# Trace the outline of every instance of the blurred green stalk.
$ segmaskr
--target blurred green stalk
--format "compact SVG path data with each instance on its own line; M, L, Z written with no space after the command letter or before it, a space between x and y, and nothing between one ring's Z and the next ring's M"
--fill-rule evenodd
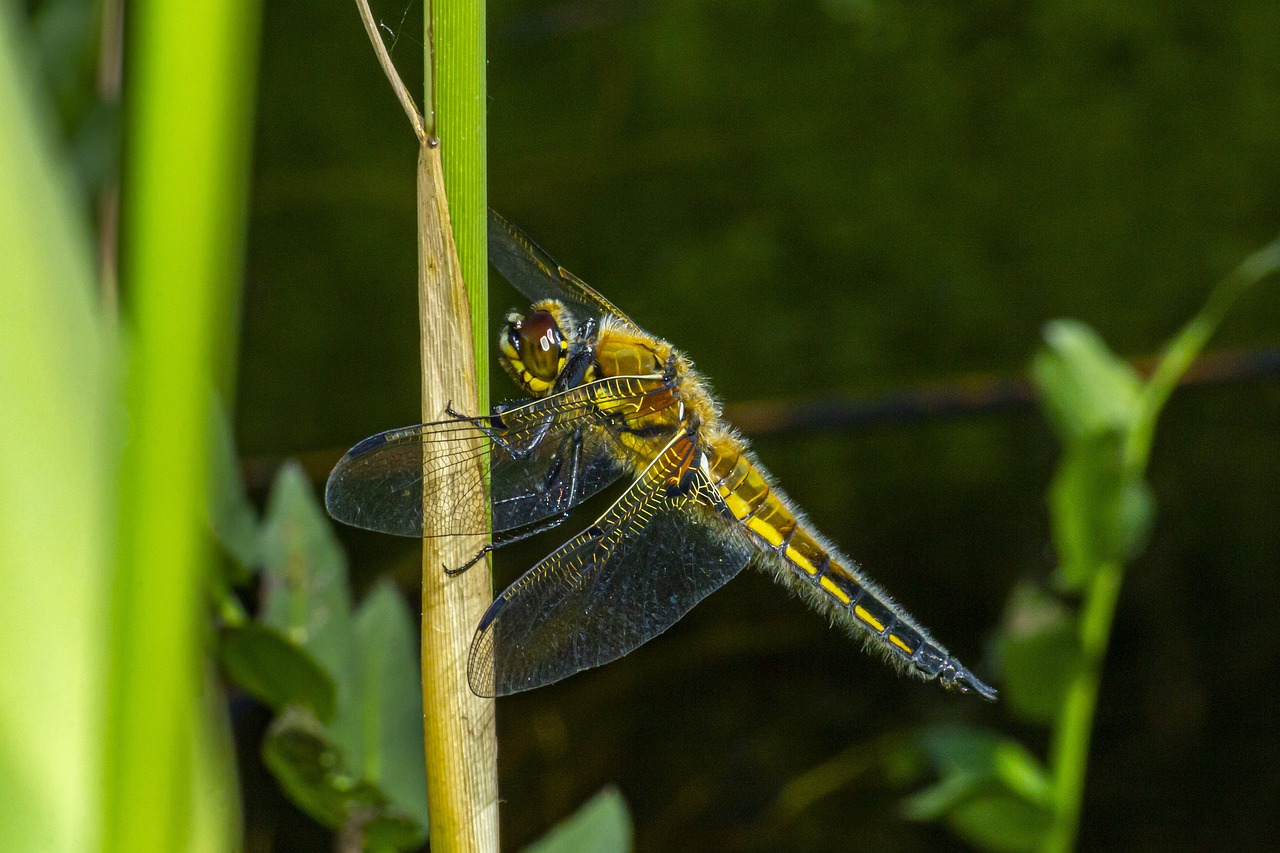
M1124 570L1122 563L1112 562L1098 567L1085 595L1079 629L1081 657L1079 670L1069 684L1054 732L1052 750L1054 820L1046 837L1043 849L1048 853L1073 850L1080 817L1092 730L1103 665Z
M121 473L118 555L112 590L105 742L103 849L114 851L221 849L229 844L235 795L218 779L202 697L201 610L208 553L203 521L209 451L209 393L232 351L234 296L241 274L259 20L257 0L200 4L141 0L130 7L125 42L126 58L121 267L123 315L129 342L126 405L129 426Z

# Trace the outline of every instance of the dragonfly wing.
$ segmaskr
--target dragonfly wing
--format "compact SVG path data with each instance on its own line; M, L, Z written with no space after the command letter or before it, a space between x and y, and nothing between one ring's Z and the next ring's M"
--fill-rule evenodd
M623 476L629 469L610 430L625 425L632 414L670 404L669 384L660 377L612 377L472 420L454 419L389 431L361 441L338 462L326 485L326 508L335 519L357 527L409 537L457 536L488 537L489 527L485 501L487 467L494 533L515 530L567 511Z
M469 678L472 691L485 696L505 695L552 683L579 671L616 660L666 630L706 596L740 573L755 551L742 527L733 521L713 485L702 470L694 467L688 486L673 494L668 485L679 480L682 463L696 449L692 438L682 435L671 444L596 523L529 570L493 603L481 621L470 653Z
M594 289L560 265L518 228L491 209L489 215L489 258L494 267L518 290L532 301L553 298L565 303L580 321L590 318L598 320L605 316L611 316L634 328L639 328L635 322Z

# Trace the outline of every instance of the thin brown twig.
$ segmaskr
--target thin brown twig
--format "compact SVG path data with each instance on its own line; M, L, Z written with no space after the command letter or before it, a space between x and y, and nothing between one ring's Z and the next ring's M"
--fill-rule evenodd
M411 123L415 134L423 146L431 144L430 137L426 129L422 113L418 110L416 102L396 69L378 29L367 0L355 0L361 19L378 61Z

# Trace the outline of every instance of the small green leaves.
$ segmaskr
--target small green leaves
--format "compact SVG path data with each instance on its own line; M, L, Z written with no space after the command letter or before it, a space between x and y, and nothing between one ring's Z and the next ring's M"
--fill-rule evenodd
M223 630L218 651L220 661L230 678L247 692L274 710L281 711L291 705L308 708L320 721L331 721L335 712L336 698L335 684L326 671L302 648L286 639L278 632L257 622L240 625Z
M605 787L571 816L556 826L543 837L525 849L525 853L627 853L633 848L633 828L626 804L620 793L612 787Z
M324 825L358 834L367 850L389 847L400 849L419 847L426 839L425 826L393 804L382 790L351 771L340 749L335 746L324 727L305 710L294 708L277 717L267 735L263 749L264 760L293 802Z
M1123 430L1129 427L1137 411L1139 386L1138 375L1130 365L1115 356L1094 330L1075 320L1056 320L1044 327L1044 346L1032 363L1032 374L1043 396L1044 413L1065 442L1087 435Z
M1013 711L1028 721L1055 725L1052 792L1039 767L1017 758L999 775L1022 799L987 791L971 762L943 762L942 781L908 803L916 817L945 817L961 835L991 850L1018 850L1041 846L1052 851L1069 851L1075 840L1095 704L1113 616L1125 565L1142 550L1154 516L1154 501L1145 477L1155 426L1165 402L1231 306L1253 284L1280 268L1280 239L1250 256L1215 288L1203 308L1170 343L1150 379L1144 383L1131 367L1111 353L1096 332L1075 321L1056 321L1045 328L1045 346L1035 357L1031 370L1041 393L1044 412L1064 444L1064 454L1048 493L1058 565L1054 580L1058 590L1081 595L1078 612L1031 584L1016 589L1007 611L1001 644L1005 694Z
M951 726L940 726L926 729L909 748L918 750L939 776L937 783L907 798L903 803L904 815L913 820L946 822L957 834L986 849L1014 853L1036 849L1050 823L1050 787L1044 768L1025 748L1013 740L983 730Z
M229 585L247 582L259 561L258 549L260 544L259 519L242 486L229 419L220 402L215 400L210 407L211 454L207 504L210 528L228 558L225 582Z
M273 484L263 529L260 550L263 562L263 622L285 634L294 642L311 650L324 666L338 673L344 673L354 668L346 560L301 468L291 461L281 468Z
M1101 564L1109 562L1125 562L1138 553L1145 542L1154 512L1154 500L1140 472L1126 469L1123 463L1124 433L1108 431L1076 438L1068 443L1063 459L1052 481L1048 496L1053 526L1054 544L1059 556L1058 585L1063 590L1076 591L1084 587Z
M1139 380L1133 368L1113 355L1095 331L1077 321L1059 320L1047 324L1044 334L1046 345L1034 358L1032 368L1033 377L1042 394L1045 413L1065 442L1106 432L1122 432L1130 425L1136 413L1139 391Z
M1045 329L1046 346L1035 356L1032 371L1043 396L1044 411L1064 442L1064 458L1050 488L1049 499L1059 563L1058 583L1063 590L1082 589L1102 563L1129 560L1143 545L1153 514L1153 501L1140 469L1128 463L1126 451L1129 435L1138 417L1141 386L1134 369L1111 353L1094 331L1074 321L1055 321Z
M364 777L384 790L387 796L425 828L427 824L427 792L423 761L424 752L421 683L417 676L416 636L410 612L403 599L389 582L382 582L367 596L356 618L356 630L361 660L363 720Z
M1050 815L1047 809L1035 806L1025 800L998 789L983 789L975 791L951 810L946 821L957 834L986 849L1006 853L1021 853L1039 849L1050 823Z
M229 678L280 714L272 725L263 747L264 760L292 800L317 820L372 850L418 848L426 840L427 808L420 691L413 617L392 585L379 584L353 616L345 559L309 482L296 465L286 464L275 478L264 522L260 526L233 476L223 476L219 504L231 510L212 514L216 539L246 555L245 565L262 568L261 611L257 620L229 619L220 636L219 657ZM234 597L224 596L223 613L237 613ZM228 442L223 468L234 473ZM235 535L217 528L227 523Z
M407 607L391 586L383 584L368 597L356 617L350 646L358 655L358 685L340 685L337 718L356 722L354 729L326 725L302 707L290 707L275 721L264 745L264 759L294 801L318 821L360 837L367 849L418 847L427 839L426 781L423 763L422 707L416 675L412 623Z
M261 622L308 652L333 679L337 690L336 712L327 726L351 766L360 767L363 759L359 700L359 674L347 579L346 560L302 470L295 463L286 463L277 475L272 488L262 534L260 550L263 559Z

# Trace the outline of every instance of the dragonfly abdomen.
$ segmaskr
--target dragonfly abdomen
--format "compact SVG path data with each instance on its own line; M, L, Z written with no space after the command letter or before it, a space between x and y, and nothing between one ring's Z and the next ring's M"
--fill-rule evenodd
M789 499L774 486L766 472L737 442L727 442L709 459L712 480L730 512L747 530L777 578L884 655L887 660L918 676L971 686L991 699L995 692L972 676L903 609L873 583L860 574L853 563L830 546L791 505Z

